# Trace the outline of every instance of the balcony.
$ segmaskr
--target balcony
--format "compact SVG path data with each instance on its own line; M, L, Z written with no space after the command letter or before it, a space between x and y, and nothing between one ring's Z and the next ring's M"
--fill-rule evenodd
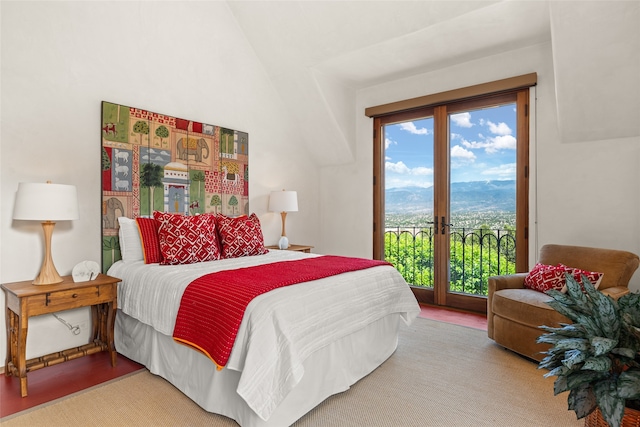
M487 279L491 276L515 273L515 229L491 229L487 227L475 228L458 228L450 227L450 236L449 288L451 292L469 295L487 296ZM434 230L432 226L404 226L392 227L386 226L385 231L385 260L392 263L410 285L421 287L433 287L434 257Z

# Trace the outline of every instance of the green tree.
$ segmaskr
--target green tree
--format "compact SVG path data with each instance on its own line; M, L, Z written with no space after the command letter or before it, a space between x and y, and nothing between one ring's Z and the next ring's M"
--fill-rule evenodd
M214 207L214 213L218 214L218 206L219 208L222 204L222 202L220 196L216 194L215 193L212 197L209 205Z
M486 285L489 277L494 275L515 273L515 238L507 232L500 237L486 227L482 227L465 234L461 232L452 232L450 236L450 246L449 285L451 291L477 295L487 295ZM433 287L433 255L434 251L433 230L429 228L424 228L415 234L408 231L385 232L385 260L393 264L409 284L416 286Z
M201 171L196 171L191 173L191 181L198 184L195 191L195 195L193 195L193 190L194 186L193 185L191 186L192 190L191 199L194 200L202 200L203 198L201 194L201 191L202 185L200 184L205 182L205 176L203 172Z
M111 167L111 161L106 151L105 147L102 147L102 162L101 160L102 166L102 170L105 171L110 169Z
M160 142L161 146L163 142L163 139L169 137L169 131L167 127L163 125L161 125L156 129L155 133L161 140L161 144Z
M232 213L235 214L236 212L236 208L238 205L238 201L234 194L232 195L228 203L230 207L231 205L232 211Z
M136 133L140 134L140 140L139 142L142 146L142 135L148 135L149 133L149 126L147 122L145 121L138 121L134 124L133 128L133 132Z
M150 213L154 210L154 188L163 186L162 180L163 174L163 167L159 165L152 163L146 163L141 165L140 178L140 183L141 187L148 187L150 195L149 199L150 199L149 205Z
M229 129L220 128L220 152L223 154L227 154L234 155L234 131ZM233 171L229 170L228 173L234 173Z
M385 233L385 259L394 265L403 276L408 283L417 286L433 287L433 234L431 229L423 229L414 236L410 231L404 231L397 233Z

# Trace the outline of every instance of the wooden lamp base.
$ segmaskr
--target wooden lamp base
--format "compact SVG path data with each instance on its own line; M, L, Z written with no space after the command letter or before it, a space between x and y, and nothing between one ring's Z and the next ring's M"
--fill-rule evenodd
M278 243L279 248L282 249L288 249L290 246L287 236L286 237L285 224L287 212L281 212L282 224L282 234L280 239Z
M63 281L62 277L58 273L53 262L51 251L51 239L54 227L55 227L55 222L47 221L42 223L45 240L45 255L41 269L38 275L32 283L35 285L47 285L59 283Z

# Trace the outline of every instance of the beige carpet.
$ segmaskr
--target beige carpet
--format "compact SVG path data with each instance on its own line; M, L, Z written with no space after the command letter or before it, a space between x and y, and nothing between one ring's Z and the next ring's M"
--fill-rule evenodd
M485 336L487 332L418 318L411 327L403 326L398 349L394 355L374 372L354 385L349 391L329 398L297 422L295 427L318 426L488 426L575 427L584 425L584 421L577 421L573 412L567 411L566 394L553 397L553 379L544 379L537 365L497 346ZM164 380L143 371L27 412L2 419L2 427L27 426L237 426L235 422L223 417L207 413Z

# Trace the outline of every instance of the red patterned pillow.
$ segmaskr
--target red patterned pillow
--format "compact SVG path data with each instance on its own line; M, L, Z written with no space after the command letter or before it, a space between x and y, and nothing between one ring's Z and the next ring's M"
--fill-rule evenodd
M597 289L601 283L604 273L589 271L576 268L569 267L562 264L558 264L558 267L563 267L566 273L572 274L575 280L582 286L582 275L586 276L590 283ZM567 290L566 283L561 292L566 292Z
M264 248L264 241L259 220L256 214L254 213L249 216L244 215L240 217L233 218L220 215L217 218L218 228L222 246L222 258L233 258L247 256L259 255L268 253L268 249Z
M163 258L162 265L188 264L220 259L220 253L218 248L215 217L211 215L186 216L186 215L166 213L156 211L153 216L159 223L159 242Z
M565 285L565 269L561 267L541 264L538 262L525 278L524 283L525 287L536 291L545 292L551 289L555 289L561 291Z
M537 263L525 278L524 284L527 288L543 292L553 289L563 292L567 292L566 279L566 273L571 274L579 284L582 284L582 275L585 275L597 290L604 274L597 272L592 272L570 267L560 264L554 266Z
M146 264L155 263L160 263L163 259L159 244L158 233L159 223L153 218L146 218L138 217L136 219L139 229L142 246L144 261Z

